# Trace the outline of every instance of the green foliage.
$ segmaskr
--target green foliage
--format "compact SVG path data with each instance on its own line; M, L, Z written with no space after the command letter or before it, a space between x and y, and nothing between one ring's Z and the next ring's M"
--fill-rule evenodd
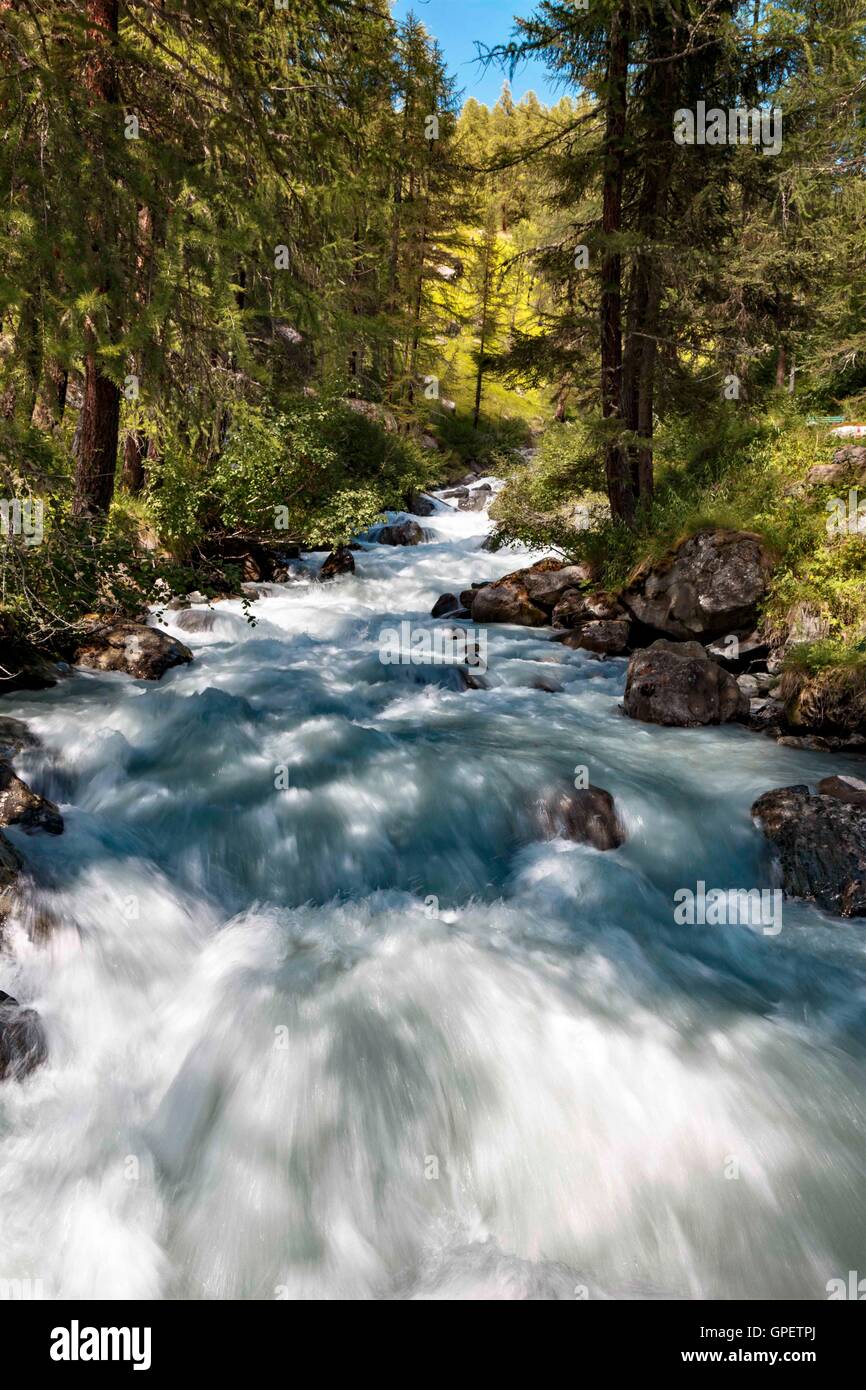
M238 530L272 531L286 539L299 539L315 545L345 543L360 530L372 525L386 508L400 509L406 491L424 484L429 467L422 451L411 439L387 431L382 425L331 396L312 398L300 396L279 412L243 405L236 410L210 484L214 501L225 524Z
M843 640L826 638L816 642L795 644L786 656L785 669L810 676L818 675L828 671L840 671L845 669L866 671L866 637L853 645L846 644Z
M592 460L585 450L592 434L579 426L550 429L534 462L515 470L493 509L501 539L557 549L572 559L593 561L598 568L602 586L614 591L624 585L642 563L660 560L679 540L704 528L718 526L760 533L778 560L766 609L770 621L780 621L795 602L806 602L827 620L834 652L859 647L866 635L866 540L859 534L837 536L828 531L827 489L805 488L803 478L811 466L828 460L833 448L827 436L820 437L786 404L762 415L733 415L727 412L706 419L704 431L696 436L691 420L679 418L665 424L658 434L656 493L652 509L635 531L612 519L594 491L581 494L590 508L591 529L578 531L573 522L573 502L581 497L577 477L593 484Z
M482 415L477 429L473 427L471 418L460 414L443 414L437 420L437 434L445 451L453 451L465 466L479 466L486 473L505 475L519 459L519 450L527 446L531 437L528 428L522 420L494 420Z
M579 520L600 520L605 508L603 497L603 467L598 450L584 425L576 422L550 425L530 462L520 459L509 469L507 485L491 508L491 515L497 523L497 536L501 542L520 542L570 553L587 544L579 528ZM575 515L578 504L582 509L582 517Z

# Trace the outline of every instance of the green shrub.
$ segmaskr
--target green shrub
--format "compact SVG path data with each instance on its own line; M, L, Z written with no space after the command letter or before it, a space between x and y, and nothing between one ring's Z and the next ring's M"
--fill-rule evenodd
M482 415L477 429L473 429L471 415L442 412L435 421L438 438L445 451L454 454L466 467L479 466L486 473L502 476L520 459L519 450L527 446L531 437L527 423L518 419L495 422Z
M406 490L423 485L430 468L422 450L411 438L389 432L376 420L354 411L335 397L324 396L314 398L298 397L280 412L244 405L235 409L222 453L214 469L210 484L213 502L225 526L241 530L272 531L286 539L331 545L348 542L352 535L374 523L384 510L401 508Z

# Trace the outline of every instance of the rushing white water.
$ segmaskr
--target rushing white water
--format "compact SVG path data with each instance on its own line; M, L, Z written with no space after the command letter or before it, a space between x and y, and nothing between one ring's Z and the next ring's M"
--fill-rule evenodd
M866 968L863 924L835 922L807 906L787 903L778 937L744 926L675 926L672 895L678 887L770 887L771 863L747 812L758 792L859 764L783 748L741 729L667 730L631 722L619 713L625 662L600 662L549 641L549 633L490 627L488 689L461 690L448 669L381 664L379 632L404 620L427 626L434 598L528 561L481 551L487 516L441 512L422 521L434 538L418 548L371 546L356 553L356 576L268 588L249 627L237 602L215 606L211 631L191 634L164 622L195 650L195 662L152 684L84 671L50 691L2 700L43 738L44 748L17 760L23 777L60 803L67 823L62 838L16 836L37 880L27 921L12 922L0 964L0 987L41 1012L51 1058L25 1082L0 1086L0 1277L40 1280L46 1297L385 1298L826 1297L826 1280L866 1269ZM616 796L629 839L613 853L537 836L532 806L545 791L570 785L577 765ZM559 693L533 688L538 676L556 677Z

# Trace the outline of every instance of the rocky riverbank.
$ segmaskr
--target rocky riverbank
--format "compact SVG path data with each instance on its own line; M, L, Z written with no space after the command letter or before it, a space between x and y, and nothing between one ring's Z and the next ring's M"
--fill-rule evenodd
M643 723L691 729L734 722L771 737L784 746L825 751L866 749L866 723L856 697L836 687L824 693L786 666L786 656L811 630L808 613L797 608L786 625L771 631L760 615L773 567L773 558L758 535L714 528L687 538L660 562L644 567L619 594L601 591L591 566L548 558L439 596L430 616L450 622L535 629L590 661L627 660L622 714ZM825 777L814 790L803 784L768 791L753 804L752 815L773 851L786 893L842 917L866 916L866 783L845 775ZM193 651L179 638L148 622L94 615L65 645L66 661L53 662L7 632L3 637L4 690L46 688L78 668L120 673L151 682L193 660ZM29 834L61 835L64 821L56 805L32 789L15 771L14 760L39 742L24 721L0 717L0 929L27 882L26 856L2 832L10 826ZM589 785L551 785L538 792L525 818L535 837L569 840L602 851L616 850L628 840L625 817L607 788ZM340 547L322 560L293 556L278 570L253 547L246 549L245 603L256 603L299 582L355 583L357 545ZM0 1077L21 1077L46 1057L46 1044L36 1012L0 995ZM184 634L209 633L220 608L195 592L171 600L165 617ZM371 532L368 541L392 548L421 546L429 537L413 516L399 515ZM445 499L454 511L472 514L485 510L493 491L489 483L452 489ZM565 688L553 673L534 677L533 686L554 696ZM490 682L467 668L457 689L486 691ZM418 495L416 516L434 517L442 500Z

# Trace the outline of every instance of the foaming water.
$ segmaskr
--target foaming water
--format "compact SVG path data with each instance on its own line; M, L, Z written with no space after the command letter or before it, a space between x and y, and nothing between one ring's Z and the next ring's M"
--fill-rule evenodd
M672 896L678 887L771 887L772 867L747 812L761 790L825 775L828 759L783 748L740 729L666 730L624 720L619 709L626 666L552 645L547 632L489 627L487 689L465 691L446 667L382 664L381 630L407 621L430 629L433 600L535 558L482 551L488 517L441 504L417 548L361 543L354 577L265 587L250 627L238 603L217 604L206 632L162 623L195 649L195 662L152 684L82 671L53 690L3 701L38 731L45 746L19 759L23 776L61 804L67 827L62 838L17 837L35 879L25 919L9 924L0 987L39 1009L49 1034L50 1062L24 1083L0 1087L0 1277L41 1279L47 1298L826 1298L826 1280L863 1267L866 1256L866 969L863 924L836 922L804 904L786 903L778 937L744 926L675 926ZM538 837L537 799L572 782L577 766L616 797L629 838L613 853Z

